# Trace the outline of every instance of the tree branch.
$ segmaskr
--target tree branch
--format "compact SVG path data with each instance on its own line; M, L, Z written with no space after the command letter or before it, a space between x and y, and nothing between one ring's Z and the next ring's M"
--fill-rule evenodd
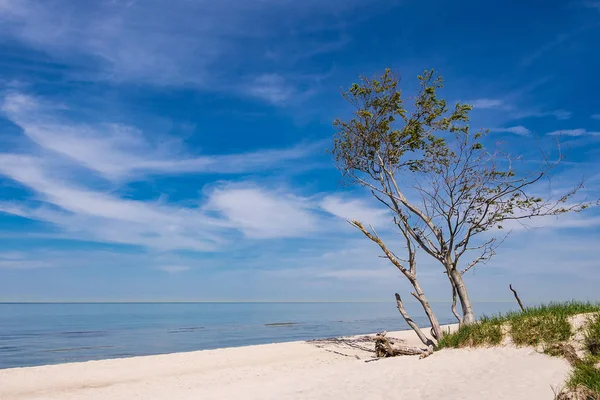
M407 323L416 333L419 338L422 342L424 344L428 346L434 346L433 341L426 336L422 331L418 325L411 319L406 310L401 299L400 295L396 292L395 296L398 310Z

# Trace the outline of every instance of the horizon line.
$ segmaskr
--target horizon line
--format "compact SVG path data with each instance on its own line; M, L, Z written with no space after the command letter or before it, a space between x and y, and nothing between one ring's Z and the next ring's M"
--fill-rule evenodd
M72 301L68 300L53 300L45 301L0 301L0 304L204 304L238 304L242 303L255 304L296 304L341 303L351 304L370 303L395 303L390 300L366 300L362 301L350 300L277 300L186 300L95 300L76 300ZM515 300L474 300L475 303L509 303ZM430 301L430 303L451 303L451 301ZM408 301L406 302L418 304L418 301Z

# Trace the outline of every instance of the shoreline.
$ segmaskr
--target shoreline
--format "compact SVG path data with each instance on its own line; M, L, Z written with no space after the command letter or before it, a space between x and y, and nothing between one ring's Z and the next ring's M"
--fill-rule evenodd
M175 355L182 355L208 352L265 346L306 343L309 344L313 342L325 341L332 339L341 339L356 338L375 335L375 333L366 333L362 334L340 336L328 337L321 337L312 339L300 340L286 340L266 343L242 345L236 345L224 347L220 347L186 351L136 355L121 357L115 357L94 359L78 361L73 361L45 364L29 366L20 366L5 368L0 368L0 374L5 371L24 369L30 369L82 364L98 362L126 360L139 358L140 359L151 357L159 357ZM394 336L397 335L404 336L408 332L413 332L412 328L388 332L388 335ZM407 340L405 337L403 340L413 346L421 346L422 344L417 340ZM297 323L274 323L265 325L274 327L292 325ZM442 328L455 328L456 324L442 325ZM426 331L428 327L422 329Z
M450 390L458 391L461 399L480 399L492 394L494 399L519 399L552 398L551 385L560 386L569 372L569 365L563 360L540 354L529 348L505 348L442 350L423 360L413 356L404 356L367 362L374 354L360 349L344 347L325 338L312 341L297 341L175 353L28 367L11 368L0 370L0 397L4 400L47 400L154 399L239 399L294 399L301 398L320 399L343 398L348 399L389 398L389 393L396 393L399 398L446 399ZM412 330L388 332L388 336L401 340L407 345L419 345L418 339ZM367 335L346 336L351 339Z

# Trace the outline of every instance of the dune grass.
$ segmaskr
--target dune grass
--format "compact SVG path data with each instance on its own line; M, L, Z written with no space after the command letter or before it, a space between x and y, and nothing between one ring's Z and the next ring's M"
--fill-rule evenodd
M518 346L536 346L541 344L546 347L569 339L573 333L568 318L574 315L585 313L600 312L600 304L572 301L563 303L552 303L528 308L523 312L510 312L493 316L487 316L482 318L475 324L462 327L456 332L444 335L438 343L438 349L483 346L492 346L500 344L506 335L510 336L514 344Z
M600 369L592 364L590 363L582 363L573 369L570 376L566 386L570 388L575 388L578 386L583 386L594 391L598 398L600 398Z
M502 330L502 325L504 321L501 317L483 317L475 324L462 326L457 332L445 334L438 343L437 349L448 348L476 347L483 346L490 346L499 345L502 341L504 336Z
M461 327L458 331L444 335L438 343L437 349L488 346L500 345L506 336L510 336L511 342L518 346L541 346L547 354L556 355L553 351L554 345L570 341L574 333L568 318L578 314L593 314L583 326L583 345L586 355L582 361L575 364L566 385L569 389L574 389L579 386L583 386L595 392L600 400L600 304L571 301L564 303L556 303L526 308L525 312L511 312L494 316L481 318L476 324Z
M583 331L583 343L587 354L583 361L575 366L567 383L567 387L572 388L579 386L584 386L595 392L596 398L600 400L600 312L588 319Z

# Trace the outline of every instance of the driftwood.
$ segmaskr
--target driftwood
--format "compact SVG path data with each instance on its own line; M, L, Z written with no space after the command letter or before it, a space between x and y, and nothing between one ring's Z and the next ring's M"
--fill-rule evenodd
M373 336L369 336L338 338L315 339L307 342L314 344L317 347L329 352L343 356L360 359L366 357L372 357L364 362L375 361L384 358L405 355L413 356L417 355L421 358L425 358L433 353L433 345L426 348L412 347L403 345L403 340L391 337L387 337L387 332L381 332Z
M386 337L387 332L377 333L375 340L375 352L377 357L380 358L393 357L403 355L419 355L421 359L433 354L433 346L428 346L427 350L416 347L412 347L399 345Z
M360 351L374 353L375 351L370 347L373 342L373 338L368 336L361 336L363 337L345 338L335 338L315 339L307 341L310 343L314 343L316 347L320 348L331 347L329 348L352 349L358 350Z
M513 289L512 284L509 284L509 287L510 289L513 293L522 311L524 312L526 311L525 308L522 303L521 300L518 295L515 289Z

